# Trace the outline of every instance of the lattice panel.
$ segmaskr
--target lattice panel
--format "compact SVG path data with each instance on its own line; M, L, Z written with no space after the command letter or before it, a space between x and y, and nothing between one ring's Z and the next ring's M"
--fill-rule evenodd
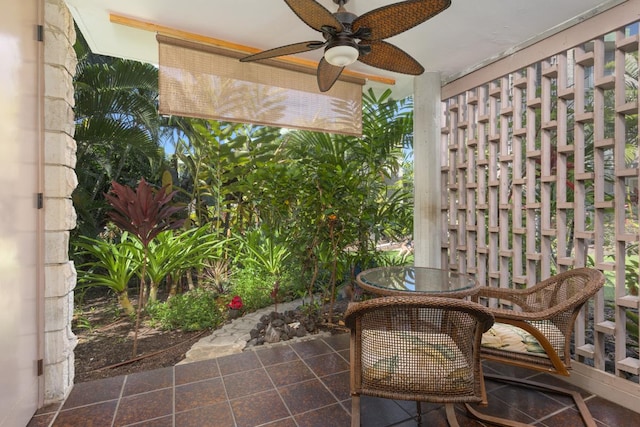
M581 317L576 326L574 355L580 361L623 378L637 378L640 368L637 351L639 259L638 246L640 234L638 200L639 156L638 145L638 22L625 26L501 76L486 75L486 82L443 101L442 153L443 259L449 268L474 274L482 284L500 287L526 287L561 271L580 266L594 266L606 273L608 284L603 292L596 297L590 313ZM605 343L615 341L615 355L605 349Z

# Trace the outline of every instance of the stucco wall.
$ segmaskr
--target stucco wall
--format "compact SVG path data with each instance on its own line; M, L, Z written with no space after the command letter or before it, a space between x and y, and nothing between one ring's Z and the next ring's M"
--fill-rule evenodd
M71 329L71 321L73 313L73 291L76 281L76 271L68 255L70 229L75 228L76 216L70 196L78 183L74 169L76 161L76 146L74 138L74 118L73 109L74 101L73 78L77 61L73 46L76 36L72 18L63 0L45 0L44 27L44 218L45 235L44 240L45 284L44 323L44 366L45 384L44 403L63 399L72 388L74 377L74 350L77 340Z

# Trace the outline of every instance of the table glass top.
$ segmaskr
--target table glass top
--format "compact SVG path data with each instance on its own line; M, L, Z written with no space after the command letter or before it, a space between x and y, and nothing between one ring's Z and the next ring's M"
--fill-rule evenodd
M360 282L367 287L377 288L384 291L437 294L462 291L476 287L477 283L473 277L447 270L441 269L407 266L402 267L386 267L376 268L364 271L358 276Z

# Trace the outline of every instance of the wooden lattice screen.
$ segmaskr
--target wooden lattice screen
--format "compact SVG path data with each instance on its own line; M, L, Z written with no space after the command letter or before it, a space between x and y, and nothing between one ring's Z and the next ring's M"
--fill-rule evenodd
M557 272L580 266L594 266L606 273L608 285L595 299L592 311L577 322L574 349L577 360L622 378L637 382L640 371L637 349L639 299L637 295L639 274L638 261L639 222L638 199L639 156L638 145L638 23L633 23L601 36L592 35L582 43L501 76L486 75L486 82L443 100L442 154L443 259L449 268L471 273L483 284L502 287L522 287L531 285Z

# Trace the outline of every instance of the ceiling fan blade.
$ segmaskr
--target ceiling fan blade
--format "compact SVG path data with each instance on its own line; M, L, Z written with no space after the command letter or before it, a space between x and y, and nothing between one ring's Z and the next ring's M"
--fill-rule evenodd
M323 57L318 65L317 72L317 79L319 88L321 92L325 92L329 90L334 84L337 80L343 71L344 67L340 67L334 66L328 63Z
M373 41L371 42L363 40L358 45L371 46L371 51L367 55L361 55L358 59L359 61L374 67L400 73L414 75L421 75L425 70L421 64L408 54L399 48L389 43L382 41Z
M307 41L283 46L267 50L241 58L240 61L245 62L262 60L282 56L290 55L315 50L324 46L326 42L314 41Z
M325 26L334 27L339 32L343 30L342 25L332 13L323 6L314 0L284 0L299 18L312 28L318 31L323 31L321 27Z
M450 6L452 0L408 0L402 2L384 6L366 13L355 19L352 25L353 31L355 32L362 28L368 28L371 32L370 36L364 37L368 40L381 40L401 33L425 21L441 12Z

